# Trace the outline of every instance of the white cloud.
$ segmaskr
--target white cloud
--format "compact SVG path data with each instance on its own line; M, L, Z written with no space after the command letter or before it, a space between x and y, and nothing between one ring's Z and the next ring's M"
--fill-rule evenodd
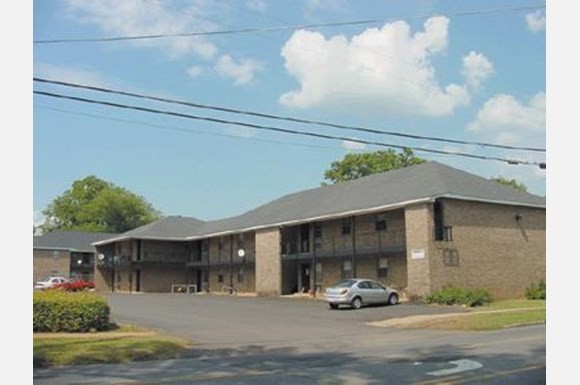
M67 0L68 9L73 17L78 21L98 25L104 33L113 36L128 36L185 33L195 31L204 31L214 29L216 24L203 17L208 5L201 2L190 2L187 7L177 8L176 3L159 0L101 0L97 1L89 0ZM163 47L171 56L176 56L193 53L205 59L212 59L217 53L217 47L202 37L140 40L132 41L135 45L150 47Z
M533 32L537 32L544 31L546 27L546 17L544 12L537 10L536 12L532 13L526 15L526 22L529 30Z
M241 59L239 63L236 63L230 55L222 55L218 60L215 66L216 72L222 76L230 78L234 80L234 84L239 85L244 85L248 84L253 80L255 72L262 70L263 68L262 64L256 61L249 59Z
M34 210L33 213L33 225L36 226L41 225L44 221L45 218L41 210Z
M186 71L189 77L193 79L198 77L204 72L203 67L199 66L191 66L191 67L186 70L188 71Z
M343 140L342 143L342 147L350 151L361 151L365 149L366 149L367 145L365 143L355 142L356 141Z
M530 99L527 103L517 100L514 96L506 94L500 94L496 95L487 101L477 115L476 119L467 126L468 130L482 137L493 141L498 144L513 145L525 143L529 145L540 145L545 146L546 120L546 93L540 92Z
M453 84L438 86L431 57L444 53L447 47L449 19L442 17L432 17L425 22L423 31L412 35L410 26L404 21L384 25L381 29L371 28L349 39L341 35L325 38L321 33L302 30L295 32L282 48L281 54L285 60L286 70L300 82L300 89L287 92L280 97L280 103L288 107L311 108L339 108L345 106L362 110L415 115L440 116L452 113L456 108L469 103L469 94L466 88Z
M463 74L469 87L470 87L474 90L478 90L482 83L490 77L494 72L494 66L483 54L472 51L468 55L463 58Z

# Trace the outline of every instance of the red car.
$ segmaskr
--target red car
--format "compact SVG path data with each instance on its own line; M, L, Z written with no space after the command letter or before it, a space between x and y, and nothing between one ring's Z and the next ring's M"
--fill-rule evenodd
M53 288L58 289L62 289L68 291L81 291L85 290L94 289L95 287L94 283L89 281L86 281L78 279L79 280L72 280L54 285Z

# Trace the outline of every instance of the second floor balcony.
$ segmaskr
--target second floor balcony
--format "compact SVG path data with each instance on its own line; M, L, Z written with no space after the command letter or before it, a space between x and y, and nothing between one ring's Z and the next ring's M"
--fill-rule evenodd
M294 256L311 256L314 250L317 257L326 257L343 256L351 254L355 248L358 255L382 252L392 252L403 251L406 243L405 229L396 229L387 231L378 231L362 233L358 233L353 237L352 235L323 237L314 239L312 243L305 240L283 240L281 247L283 256L287 257Z

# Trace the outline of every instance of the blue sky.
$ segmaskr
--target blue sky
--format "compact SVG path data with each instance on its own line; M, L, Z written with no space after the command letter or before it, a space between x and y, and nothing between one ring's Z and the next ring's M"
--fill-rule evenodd
M133 1L46 0L33 2L33 67L34 77L226 108L438 138L521 147L546 148L546 9L542 1L419 1L339 0ZM360 144L358 140L413 147L416 155L490 178L501 176L524 183L532 194L546 195L546 172L535 164L546 161L546 153L364 133L188 107L34 81L34 90L140 107L354 139L356 141L330 140L111 107L40 95L33 96L33 221L41 220L40 212L76 180L94 175L142 196L165 215L182 215L207 220L240 214L288 193L320 186L326 168L349 152L373 151L389 147ZM204 33L217 31L228 33L149 39L53 42L57 40ZM522 160L518 165L478 157Z

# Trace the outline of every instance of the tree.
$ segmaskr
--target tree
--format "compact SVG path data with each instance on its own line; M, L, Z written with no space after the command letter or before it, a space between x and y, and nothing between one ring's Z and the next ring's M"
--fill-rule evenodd
M501 184L509 186L523 192L527 192L527 187L522 183L518 182L514 179L510 179L500 176L491 179Z
M385 151L383 150L367 153L347 153L341 160L332 162L330 168L324 172L324 179L329 181L333 184L339 182L350 180L365 176L379 173L425 162L425 160L415 156L410 148L405 148L402 152L398 153L391 149ZM328 183L322 182L323 185Z
M41 226L43 234L53 230L70 230L121 233L151 222L159 218L161 214L149 203L143 198L123 188L93 176L89 176L73 182L72 187L51 202L43 212L46 219Z

